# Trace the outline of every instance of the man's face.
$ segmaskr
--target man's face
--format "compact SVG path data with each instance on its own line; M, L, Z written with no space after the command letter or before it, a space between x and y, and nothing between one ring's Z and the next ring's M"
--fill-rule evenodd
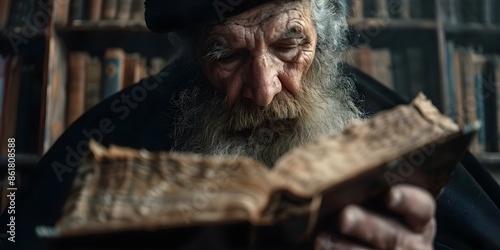
M296 99L300 94L302 80L313 60L315 54L316 38L316 33L310 13L310 7L308 1L297 1L286 3L278 0L273 3L267 3L226 20L222 23L209 27L202 44L202 68L210 83L215 87L225 93L227 105L232 106L238 103L251 101L258 107L268 107L276 96L282 99Z

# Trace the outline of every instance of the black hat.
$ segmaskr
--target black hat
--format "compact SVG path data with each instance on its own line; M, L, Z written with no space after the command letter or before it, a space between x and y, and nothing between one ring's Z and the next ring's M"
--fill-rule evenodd
M241 13L253 7L254 7L271 0L145 0L145 20L148 28L152 31L158 33L164 33L190 26L190 25L203 23L209 21L225 20L224 19Z

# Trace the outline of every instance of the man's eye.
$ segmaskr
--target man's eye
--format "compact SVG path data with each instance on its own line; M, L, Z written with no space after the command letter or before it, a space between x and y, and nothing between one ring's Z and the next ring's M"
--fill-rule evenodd
M275 46L275 50L281 53L286 53L291 52L298 48L298 45L296 44L292 44L288 45L279 45Z
M245 54L241 51L232 51L234 52L229 52L223 55L217 59L218 62L225 63L229 63L237 60L242 58L244 55Z

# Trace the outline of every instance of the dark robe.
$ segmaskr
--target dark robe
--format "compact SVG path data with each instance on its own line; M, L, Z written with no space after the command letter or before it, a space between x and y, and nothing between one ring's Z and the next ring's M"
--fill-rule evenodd
M114 144L152 150L168 150L171 146L170 132L178 110L169 102L171 94L184 87L189 77L178 64L174 63L159 75L147 78L137 85L131 86L108 98L87 112L67 129L40 161L29 182L24 183L18 191L16 198L16 242L12 243L5 238L1 240L0 249L38 249L48 242L55 246L86 246L93 250L95 245L106 246L137 247L143 249L147 247L173 246L185 249L219 249L223 246L230 246L240 249L246 249L251 237L258 238L255 248L263 246L277 248L287 236L271 230L261 230L257 232L250 225L238 225L219 227L164 230L147 233L129 232L105 236L85 237L64 242L40 241L35 232L35 227L40 225L53 226L61 214L61 210L70 189L78 161L88 152L87 142L91 136L105 145ZM435 243L435 249L500 249L500 188L487 172L470 153L466 153L451 180L437 202L437 223L438 231ZM356 70L345 68L350 73L354 73L357 80L357 88L364 100L362 104L364 109L372 113L406 102L397 95L372 79ZM8 232L9 215L4 213L0 220L0 233ZM252 232L250 237L240 231ZM283 249L294 248L286 245Z

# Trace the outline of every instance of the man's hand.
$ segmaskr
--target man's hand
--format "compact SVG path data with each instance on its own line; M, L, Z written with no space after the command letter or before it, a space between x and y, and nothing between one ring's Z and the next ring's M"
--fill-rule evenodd
M434 216L435 212L435 202L432 196L426 191L418 187L407 185L397 185L389 190L387 197L386 204L389 209L401 215L404 221L401 221L374 213L355 205L350 205L343 209L340 215L339 229L344 235L352 237L366 243L366 246L361 246L357 244L340 239L334 239L327 235L321 235L316 240L316 249L401 249L409 250L416 249L433 249L433 242L436 230L436 224Z

